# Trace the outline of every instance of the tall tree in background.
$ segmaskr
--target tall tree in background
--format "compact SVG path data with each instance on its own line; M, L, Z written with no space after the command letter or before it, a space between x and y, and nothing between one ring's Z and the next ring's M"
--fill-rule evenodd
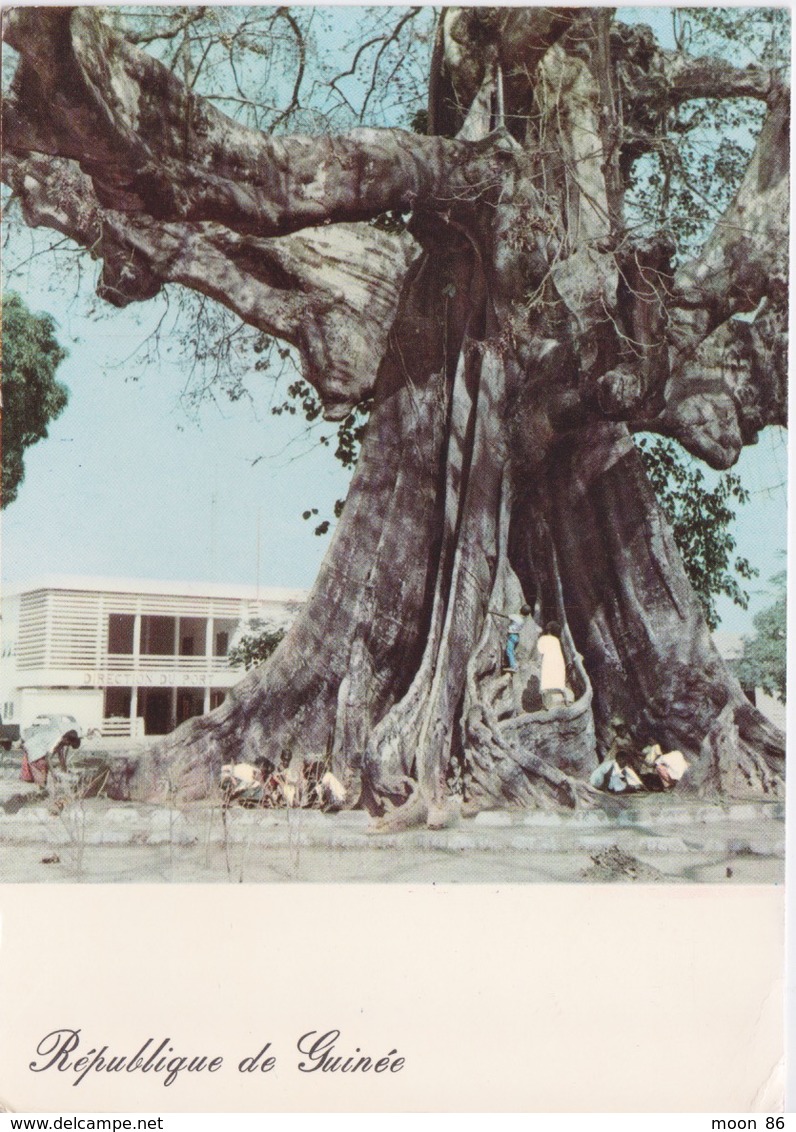
M743 652L737 666L738 676L747 687L758 688L784 702L786 698L787 664L786 629L787 625L786 590L786 575L784 571L771 578L775 593L775 599L771 604L754 616L755 636L744 639Z
M66 350L59 345L55 336L55 323L51 316L33 314L18 294L11 292L3 296L2 313L2 508L15 500L24 477L24 459L26 448L48 436L48 424L62 413L68 401L68 389L54 377L57 368L66 356Z
M4 172L30 223L53 226L101 259L100 295L118 305L149 298L172 281L216 299L264 334L294 345L329 420L343 420L368 397L375 399L351 491L308 605L267 665L249 674L217 711L186 724L132 768L124 790L133 797L198 796L212 788L222 761L249 757L330 758L352 804L399 808L404 820L443 820L452 763L459 764L471 804L576 804L613 714L623 715L636 735L681 748L691 760L690 787L727 794L779 794L783 772L784 738L753 709L716 650L631 436L640 430L670 437L715 468L727 469L767 423L785 425L789 97L783 78L768 59L740 68L719 57L659 48L649 29L616 23L611 9L475 8L445 10L436 30L425 135L365 126L334 135L269 133L224 115L174 54L166 66L140 46L156 38L111 27L97 10L16 9L6 14L5 38L22 57L4 111ZM522 597L564 623L580 653L578 710L589 718L576 753L567 738L568 707L520 726L500 665L502 629L493 614ZM706 239L673 217L683 176L677 157L699 126L683 114L720 117L743 98L765 109L756 142ZM291 106L270 122L281 130L295 106L308 46L290 9L270 10L296 38L298 67ZM637 224L644 196L660 201L657 224ZM556 741L539 745L530 733L546 725ZM186 8L170 26L183 28L198 16Z

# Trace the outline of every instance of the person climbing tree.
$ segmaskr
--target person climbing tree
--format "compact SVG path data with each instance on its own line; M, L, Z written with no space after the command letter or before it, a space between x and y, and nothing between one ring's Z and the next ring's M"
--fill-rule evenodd
M520 639L520 635L529 615L533 612L527 604L522 604L519 613L512 614L508 619L508 629L505 649L506 657L506 671L516 672L518 668L517 664L516 651Z

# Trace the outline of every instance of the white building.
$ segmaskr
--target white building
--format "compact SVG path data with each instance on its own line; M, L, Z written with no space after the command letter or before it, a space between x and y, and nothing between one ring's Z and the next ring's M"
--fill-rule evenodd
M18 722L23 729L40 713L66 713L74 716L85 731L96 727L105 735L163 735L188 718L219 706L229 688L241 679L243 670L229 667L227 651L252 618L260 618L274 626L289 624L306 597L306 591L211 584L49 577L4 591L0 683L0 703L4 722Z

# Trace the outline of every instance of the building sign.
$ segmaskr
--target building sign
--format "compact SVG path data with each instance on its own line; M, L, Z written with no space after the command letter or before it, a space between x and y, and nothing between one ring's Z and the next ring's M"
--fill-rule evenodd
M220 673L171 670L127 671L88 671L84 673L83 683L95 687L129 687L133 686L144 687L205 687L218 682Z

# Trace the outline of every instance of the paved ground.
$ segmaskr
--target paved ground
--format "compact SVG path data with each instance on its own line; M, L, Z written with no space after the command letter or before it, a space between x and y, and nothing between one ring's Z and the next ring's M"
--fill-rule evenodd
M438 883L641 882L782 883L784 867L784 806L780 803L707 804L672 794L609 801L610 810L558 815L539 813L482 813L442 832L423 829L374 835L366 813L323 814L316 811L246 810L205 803L169 808L93 799L72 802L56 815L36 789L18 780L18 759L11 753L0 770L0 880L13 883L92 882L327 882Z

